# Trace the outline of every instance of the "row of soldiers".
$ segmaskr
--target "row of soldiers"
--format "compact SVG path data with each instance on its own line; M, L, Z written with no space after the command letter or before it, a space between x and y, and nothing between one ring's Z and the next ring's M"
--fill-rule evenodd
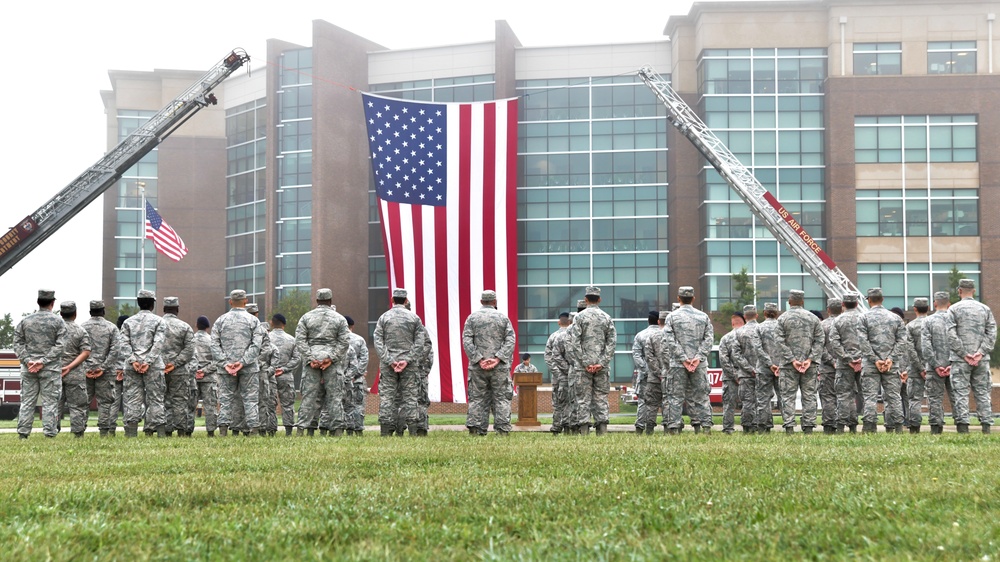
M121 317L117 326L105 319L104 301L90 301L90 318L78 325L74 301L60 302L59 314L54 314L55 293L40 289L37 301L40 310L26 317L15 328L14 349L21 362L22 388L18 427L20 438L27 438L31 432L36 404L41 398L43 431L46 438L57 435L63 407L69 409L71 433L82 438L87 425L90 403L97 398L100 435L115 436L119 411L123 412L126 437L136 437L141 420L146 434L190 436L194 429L195 410L199 400L203 406L208 435L235 433L274 435L278 429L277 406L288 436L295 427L312 435L316 428L336 434L361 434L364 427L363 413L368 355L365 339L353 333L353 321L336 313L329 288L317 292L317 308L303 315L293 337L284 331L286 318L276 313L267 324L258 320L258 306L247 302L246 291L236 290L230 294L231 309L211 325L207 317L198 317L197 332L177 317L181 307L177 296L164 299L162 317L155 314L156 297L152 291L139 291L137 315ZM301 364L303 401L296 424L294 373Z
M720 340L719 352L723 373L723 430L732 433L737 402L742 401L741 420L745 432L771 431L772 423L771 400L776 390L785 432L794 432L796 394L801 395L801 428L808 434L816 424L819 397L824 433L856 432L860 412L863 432L876 432L878 419L877 402L880 394L884 403L883 421L886 431L919 433L923 423L922 406L926 397L932 434L944 431L944 395L949 394L957 432L968 433L970 420L969 395L974 395L983 433L989 433L992 425L990 355L996 342L996 322L989 307L975 299L975 281L963 278L957 287L960 300L952 306L947 291L933 294L933 315L927 298L915 298L912 306L916 317L905 325L901 315L884 308L882 288L868 289L869 310L862 312L858 307L860 295L854 292L828 301L827 318L823 320L803 309L802 291L791 291L789 310L779 316L777 303L765 303L763 323L756 322L757 310L751 305L744 307L743 318L733 317L733 329ZM903 400L908 400L908 412L904 415ZM906 397L900 396L905 383Z

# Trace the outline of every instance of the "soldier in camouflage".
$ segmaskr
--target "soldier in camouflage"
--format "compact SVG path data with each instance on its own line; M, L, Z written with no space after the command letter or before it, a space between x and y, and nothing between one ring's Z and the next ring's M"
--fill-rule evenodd
M426 341L426 331L419 318L405 307L408 301L406 289L397 288L392 291L392 307L378 318L374 334L374 347L380 360L379 397L379 416L380 432L382 436L394 435L400 428L408 427L411 436L426 436L418 406L423 357Z
M788 300L789 308L777 321L776 338L780 352L779 373L779 390L782 401L782 420L786 433L794 433L796 396L801 391L802 403L801 425L803 433L811 434L816 422L818 379L818 366L822 359L825 345L825 336L819 319L810 312L804 309L804 291L791 289Z
M295 342L295 338L285 332L287 321L284 315L279 313L273 315L270 321L271 328L270 337L275 351L272 360L275 378L277 399L281 407L281 422L285 429L285 436L292 436L295 425L295 415L294 406L295 398L294 371L301 365L301 357Z
M758 362L758 357L763 354L759 333L758 314L755 304L744 305L743 312L746 323L735 335L737 344L731 352L731 358L738 369L738 385L740 400L742 407L740 412L742 429L744 433L755 433L757 409L756 385Z
M978 418L983 433L989 433L993 420L991 397L992 384L989 361L996 342L997 325L990 308L975 299L975 282L971 279L961 279L958 286L959 301L951 306L949 312L953 320L951 368L952 389L954 393L954 417L958 433L967 433L970 418L969 403L970 389L975 398Z
M779 309L777 303L765 303L764 310L765 321L758 326L758 336L761 348L757 350L757 359L755 388L757 409L754 418L757 432L769 433L773 426L773 411L771 401L778 391L778 375L781 358L781 353L778 336L778 324L777 320ZM779 408L783 405L779 403Z
M585 289L585 299L588 305L584 311L578 313L568 333L567 346L571 369L575 371L577 407L575 425L580 435L588 435L591 425L591 417L598 436L606 434L609 417L608 397L610 386L610 364L613 357L616 341L616 329L611 317L600 308L601 292L600 287L590 286Z
M896 315L882 306L883 298L881 287L868 289L868 300L871 307L862 317L858 325L860 344L864 361L862 373L862 390L864 398L863 431L869 433L877 432L877 398L881 386L884 403L884 420L887 432L902 432L903 419L900 392L900 387L902 376L900 368L901 358L905 352L906 331L901 319Z
M570 313L564 312L559 315L557 331L551 334L547 340L545 348L544 359L549 372L552 386L553 421L550 431L554 434L559 434L569 427L567 417L567 412L571 398L568 389L568 380L569 364L566 354L566 348L565 343L570 323Z
M833 350L830 344L830 333L838 316L842 313L843 307L841 299L837 298L830 298L827 303L827 318L820 323L824 333L824 346L823 357L819 366L819 398L822 411L823 430L824 434L836 434L837 418L836 370L837 359L833 354Z
M713 324L707 314L693 308L694 287L685 286L678 289L678 300L681 306L667 317L663 332L663 356L661 362L665 359L669 362L666 393L669 406L669 421L665 420L668 433L680 433L683 423L682 416L683 404L686 400L690 409L691 420L696 432L708 433L713 423L710 402L710 386L707 373L707 364L714 340Z
M262 333L262 346L258 361L260 368L259 373L259 396L258 407L261 432L272 437L276 434L277 428L276 401L276 386L272 362L275 351L269 333L269 326L261 321L258 326ZM259 306L250 302L247 306L247 312L259 320Z
M635 373L635 392L638 400L635 427L637 434L642 434L644 430L644 424L646 417L646 407L644 393L648 371L647 361L645 357L645 344L649 337L660 332L658 311L650 311L648 315L648 326L634 337L632 348L632 355ZM651 426L650 434L653 428Z
M501 435L507 435L511 430L510 415L513 385L510 375L510 365L516 346L514 330L508 317L497 310L497 294L491 290L485 290L481 297L482 308L473 312L465 322L462 335L463 346L468 358L468 412L466 426L471 435L487 435L490 414L491 409L494 417L494 430Z
M858 422L858 395L860 391L863 354L859 334L859 325L861 321L861 313L857 308L860 297L858 293L850 292L842 297L844 312L838 316L829 333L829 344L832 356L837 359L837 367L835 385L837 396L837 432L842 433L846 427L851 433L855 433Z
M422 359L419 366L418 389L417 409L420 422L424 432L429 431L429 416L428 414L430 405L429 386L429 376L434 360L433 343L425 326L421 325L424 331L424 344L421 354ZM407 309L410 310L411 302L407 299ZM401 432L399 426L397 426L397 433Z
M953 318L949 312L950 304L950 296L948 292L940 291L933 294L935 312L924 320L921 331L921 355L925 363L926 377L924 381L928 403L929 421L932 435L943 433L944 417L944 397L948 381L952 374L952 335L955 331Z
M345 380L345 392L343 401L347 423L347 435L363 436L364 424L364 404L366 388L366 376L369 360L369 354L367 344L363 337L355 333L355 321L348 315L346 318L350 332L350 344L354 354L354 359L349 366Z
M166 324L162 318L153 313L156 300L153 291L141 290L136 298L140 311L126 320L122 327L124 366L124 387L125 437L136 437L139 420L145 416L145 429L156 432L159 437L167 437L165 402L166 385L164 375L165 364L162 355L166 334Z
M258 358L263 346L263 333L258 320L246 311L247 298L245 290L236 289L230 293L230 310L218 318L213 324L211 349L213 357L220 367L219 396L220 402L219 425L220 436L226 437L232 420L233 403L239 403L243 406L245 423L251 435L259 434L259 369Z
M923 325L927 318L929 303L927 298L914 298L913 307L916 317L906 325L910 343L909 350L909 375L907 381L907 399L909 403L908 413L906 424L909 428L910 433L919 433L922 425L922 405L925 392L927 374L925 361L922 345L922 331Z
M644 342L644 357L646 361L646 382L643 389L644 397L644 413L641 421L645 434L652 434L655 430L657 416L662 410L664 431L668 431L667 427L670 418L669 410L667 378L669 374L669 357L664 348L664 334L663 329L670 311L659 311L657 325L659 330L651 334Z
M745 318L743 312L736 312L731 317L731 331L722 336L719 343L719 358L723 373L722 377L723 381L723 433L728 434L734 433L735 413L738 407L739 395L739 385L738 381L740 371L737 358L739 351L738 331L745 325Z
M211 328L209 319L205 316L200 316L197 320L197 331L194 335L194 359L196 388L193 395L195 404L190 407L193 412L199 399L202 403L204 418L208 437L214 437L215 432L218 428L218 393L217 384L218 369L211 350Z
M312 437L322 408L326 407L329 418L324 427L335 436L342 436L346 425L342 402L344 386L343 382L348 366L350 343L349 331L346 319L332 307L332 290L322 287L316 294L316 307L302 316L296 328L295 340L302 363L301 389L303 398L300 406L298 427L300 436L305 429Z
M118 330L118 338L116 346L117 350L117 361L114 380L115 389L111 415L116 424L119 416L124 417L124 374L126 354L124 350L124 338L121 332L124 323L129 317L129 315L119 315L116 321L116 326Z
M22 319L15 328L13 347L21 365L21 397L17 430L20 439L27 439L31 433L36 405L40 395L42 404L42 424L45 437L54 438L58 431L62 385L61 378L62 360L67 337L66 323L52 311L55 300L55 292L48 290L39 290L37 299L38 311Z
M75 322L77 314L77 308L74 301L65 301L60 304L60 315L66 324L67 334L64 347L62 374L62 396L60 402L60 413L68 408L71 424L71 431L75 437L82 438L86 429L89 413L89 406L84 363L90 355L91 344L88 333L79 325Z
M191 396L191 375L188 368L194 356L194 332L188 324L177 317L180 308L178 297L165 297L164 302L164 309L163 321L167 327L162 352L166 386L165 405L167 413L167 436L176 430L179 436L187 436L187 412Z
M90 304L90 318L82 324L90 339L91 351L85 366L85 377L87 389L87 404L89 405L96 396L98 407L98 426L101 437L115 436L117 421L114 415L115 389L115 371L119 361L119 330L115 325L105 319L105 303L101 300L92 300Z

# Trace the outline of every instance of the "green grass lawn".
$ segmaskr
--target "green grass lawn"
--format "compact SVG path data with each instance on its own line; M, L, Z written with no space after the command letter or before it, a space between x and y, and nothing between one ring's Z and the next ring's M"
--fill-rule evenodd
M476 559L587 560L654 559L854 559L999 560L1000 550L1000 437L979 435L722 435L640 436L624 433L585 438L532 433L474 438L463 433L438 431L425 438L222 438L103 440L96 437L18 440L15 435L0 435L0 538L4 559L139 559L216 560L328 559L463 560Z

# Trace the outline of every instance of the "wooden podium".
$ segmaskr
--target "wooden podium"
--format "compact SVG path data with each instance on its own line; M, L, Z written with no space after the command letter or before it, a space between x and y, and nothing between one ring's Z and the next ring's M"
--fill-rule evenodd
M542 382L542 374L539 372L531 373L513 373L514 384L518 386L518 420L515 425L522 427L536 427L541 425L537 418L537 388Z

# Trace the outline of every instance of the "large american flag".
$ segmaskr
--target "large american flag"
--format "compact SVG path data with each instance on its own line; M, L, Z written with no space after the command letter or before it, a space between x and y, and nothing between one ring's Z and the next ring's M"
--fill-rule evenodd
M174 261L180 261L188 251L186 246L178 234L165 222L159 214L147 200L146 203L145 238L153 240L154 246L156 249Z
M424 322L434 346L435 360L428 382L431 401L466 403L467 365L461 338L465 320L479 305L482 290L491 288L498 293L498 307L517 326L518 301L516 199L517 99L478 103L433 103L394 99L364 94L363 100L390 287L408 288L415 312Z

